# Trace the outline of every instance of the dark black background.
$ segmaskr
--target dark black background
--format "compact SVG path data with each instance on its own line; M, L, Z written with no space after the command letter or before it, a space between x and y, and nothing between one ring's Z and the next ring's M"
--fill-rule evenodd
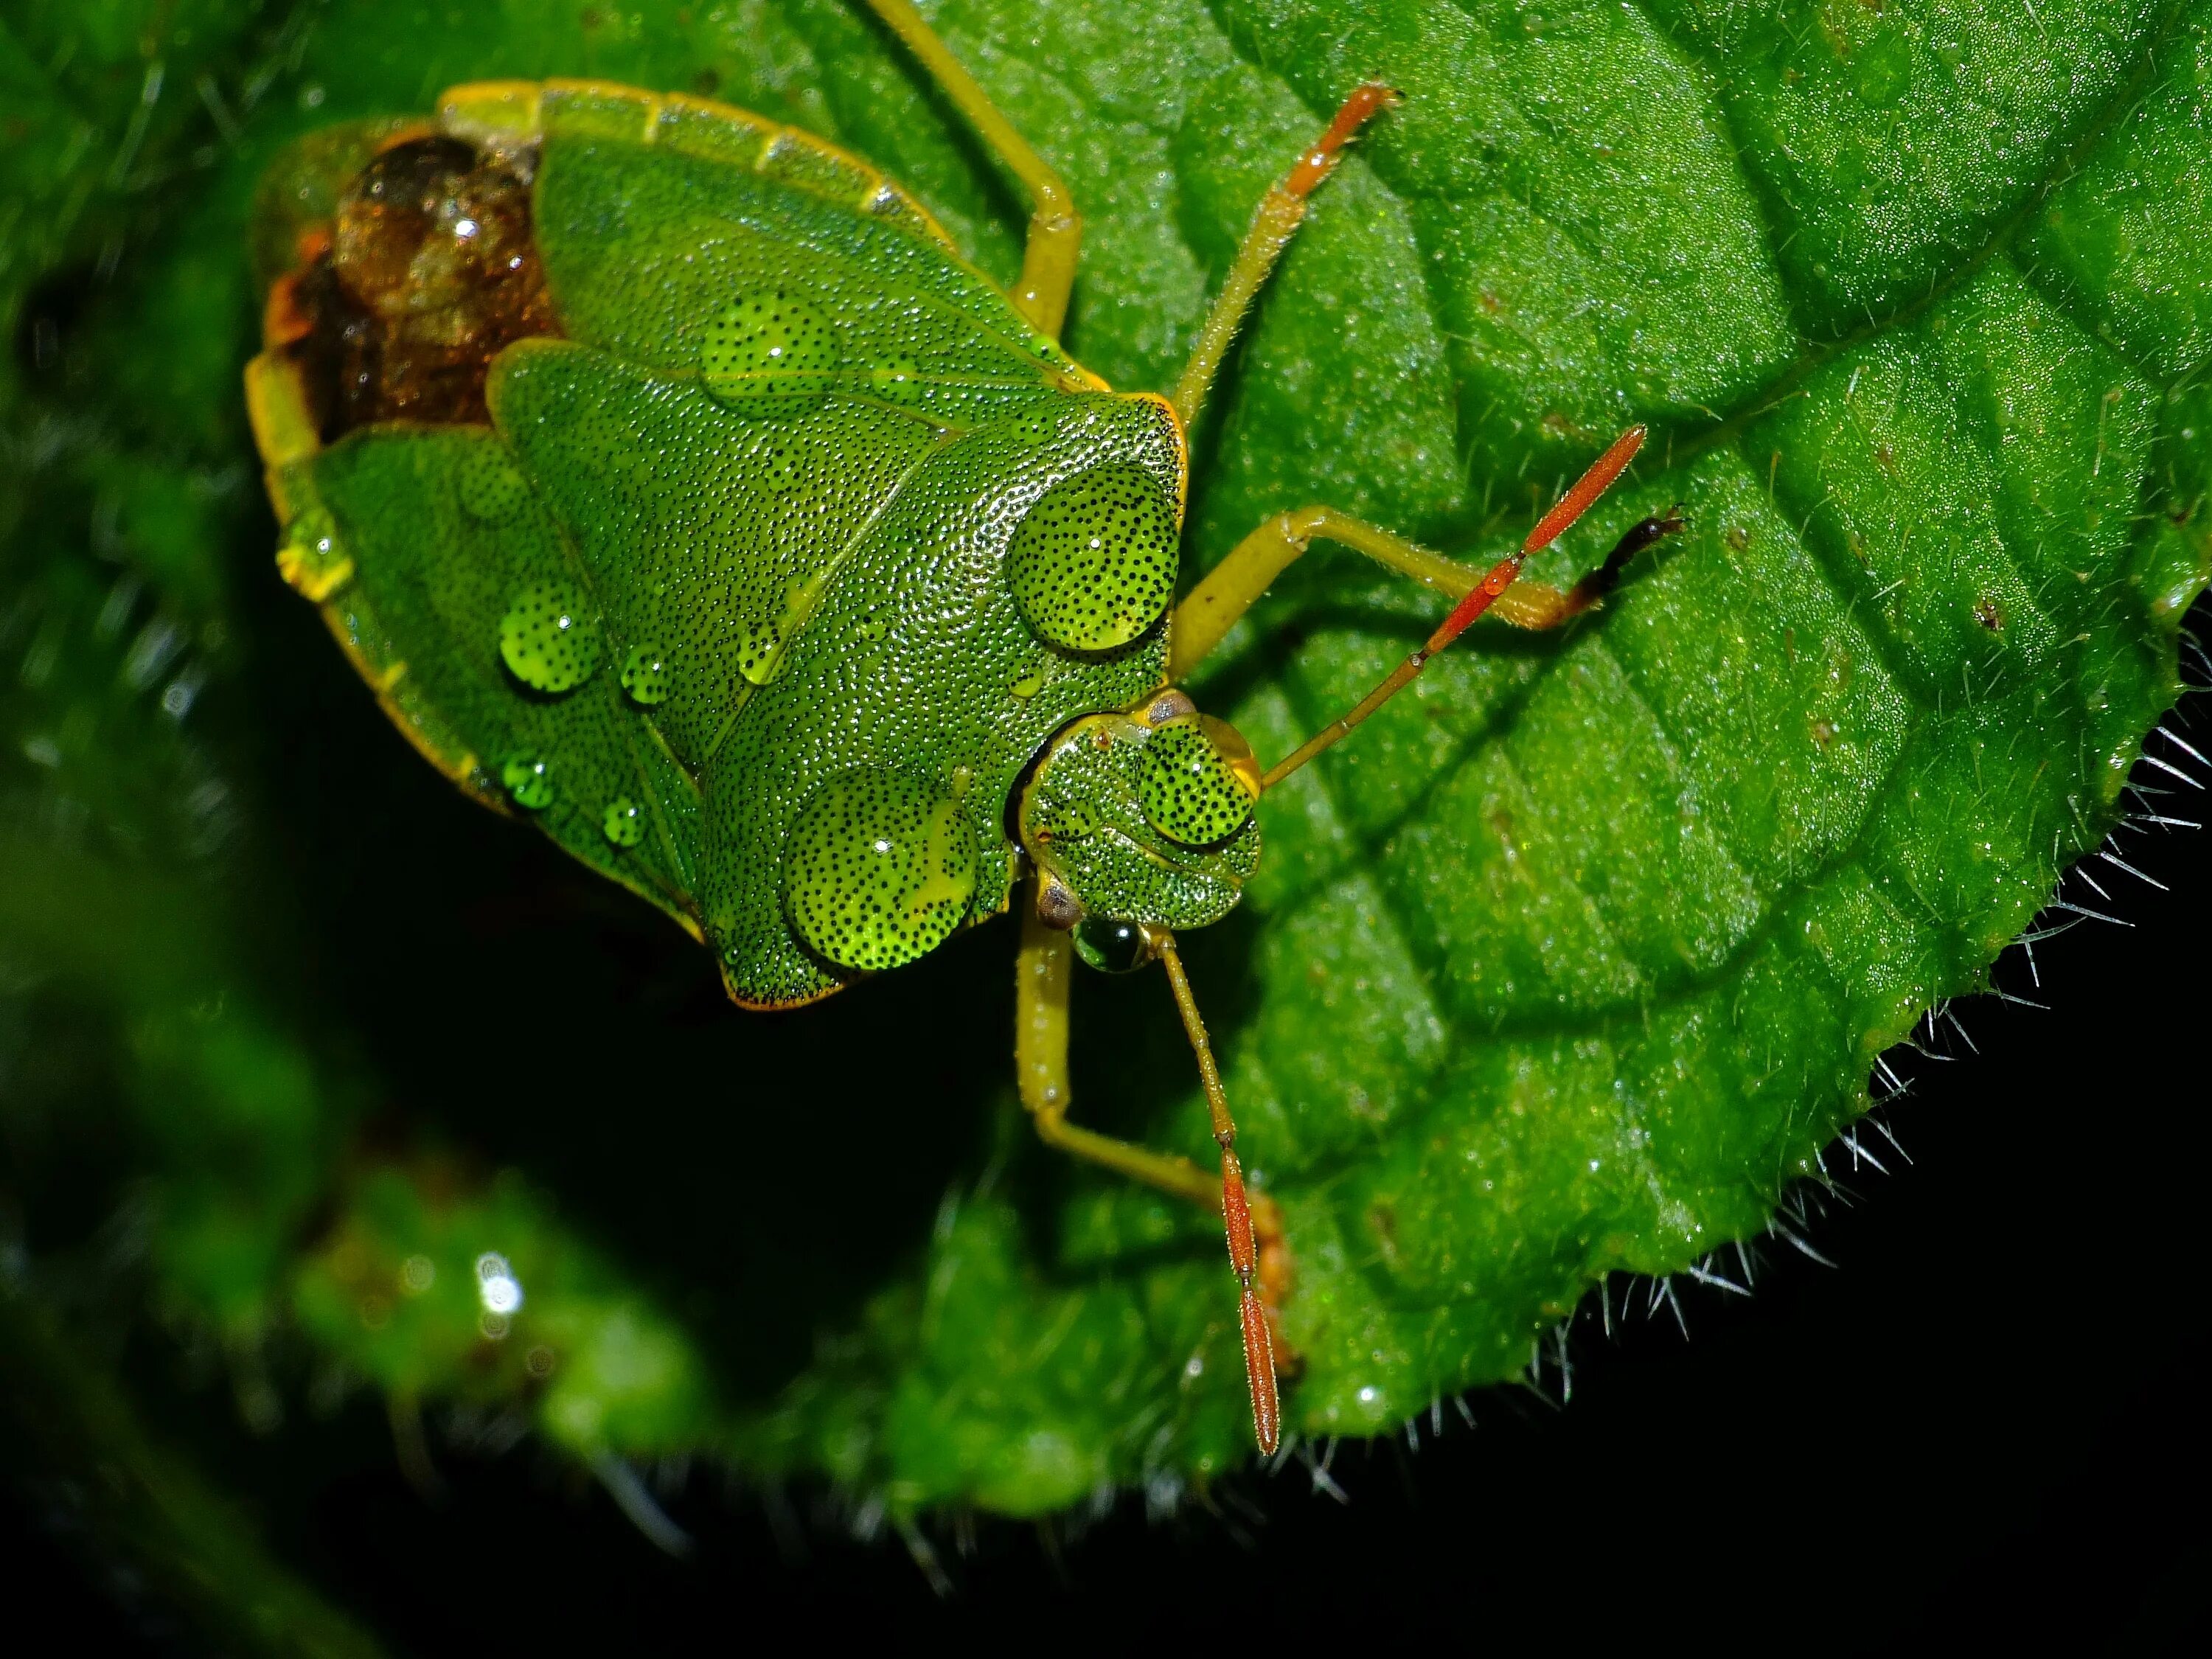
M1850 1202L1830 1202L1809 1234L1832 1268L1770 1242L1749 1300L1681 1283L1687 1341L1668 1313L1576 1326L1572 1400L1562 1407L1522 1389L1474 1395L1472 1431L1449 1413L1443 1437L1339 1448L1332 1470L1349 1501L1319 1493L1295 1461L1164 1522L1131 1507L1081 1529L989 1523L936 1538L954 1589L935 1595L895 1536L865 1545L811 1514L802 1492L782 1518L702 1474L671 1505L701 1547L688 1564L658 1555L600 1495L525 1445L497 1459L443 1455L451 1493L431 1508L402 1481L372 1406L319 1430L318 1466L339 1472L304 1491L264 1476L289 1443L239 1440L224 1479L264 1493L256 1516L278 1553L404 1654L744 1647L798 1619L811 1632L1094 1648L1245 1631L1262 1650L1303 1636L1373 1640L1424 1627L1455 1642L1538 1642L1559 1650L1653 1638L1820 1651L1942 1644L2069 1651L2205 1650L2212 1559L2201 1241L2212 1133L2203 1044L2212 933L2212 842L2203 832L2133 831L2124 854L2172 892L2092 866L2109 904L2071 878L2065 891L2134 925L2085 924L2038 947L2040 989L2015 950L1998 977L2046 1009L1977 1000L1958 1011L1979 1055L1911 1065L1911 1095L1883 1110L1912 1163L1866 1133L1887 1176L1830 1152ZM75 1649L199 1652L198 1639L96 1542L70 1538L17 1483L0 1517L10 1626L72 1630Z

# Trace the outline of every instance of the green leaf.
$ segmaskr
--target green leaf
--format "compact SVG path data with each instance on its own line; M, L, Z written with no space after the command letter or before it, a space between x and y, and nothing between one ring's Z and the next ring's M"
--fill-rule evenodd
M1319 197L1196 440L1192 552L1201 568L1270 512L1326 501L1480 562L1503 550L1607 437L1637 419L1655 433L1631 483L1534 574L1569 579L1632 519L1679 500L1689 521L1597 616L1554 638L1481 629L1263 811L1267 863L1241 912L1188 947L1255 1178L1285 1206L1296 1263L1288 1422L1304 1435L1376 1432L1454 1391L1510 1377L1605 1274L1678 1273L1753 1235L1868 1102L1869 1068L1934 1005L1969 992L2115 822L2143 738L2177 696L2179 622L2209 575L2212 4L2099 0L1867 6L1153 0L1143 11L951 0L929 11L1006 112L1069 176L1088 223L1070 345L1119 386L1168 385L1256 198L1356 82L1381 76L1406 94ZM708 93L809 125L901 177L1000 279L1016 269L1024 205L873 22L831 0L562 10L338 1L265 23L113 3L20 8L0 46L14 125L0 175L0 308L21 350L4 399L4 846L24 880L0 885L13 1053L37 1014L60 1055L3 1105L36 1156L64 1156L64 1106L112 1126L110 1178L150 1189L161 1304L254 1353L279 1330L401 1396L512 1401L580 1459L704 1450L757 1477L822 1477L901 1515L952 1503L1034 1514L1125 1486L1169 1497L1249 1455L1230 1288L1214 1223L1035 1148L1010 1093L1009 930L995 925L816 1010L768 1018L717 1006L709 963L638 905L451 793L380 721L306 608L277 589L234 377L254 338L246 209L266 158L323 122L419 111L448 82L559 73ZM1434 601L1326 550L1291 572L1192 689L1273 755L1346 708L1433 625ZM1206 1121L1164 988L1149 976L1078 985L1077 1117L1164 1146L1203 1152ZM495 1256L525 1294L498 1334L470 1299Z

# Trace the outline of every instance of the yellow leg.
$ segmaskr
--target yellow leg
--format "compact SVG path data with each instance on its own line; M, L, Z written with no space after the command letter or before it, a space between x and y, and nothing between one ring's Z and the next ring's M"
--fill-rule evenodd
M1552 544L1587 512L1634 459L1648 434L1640 424L1621 434L1540 520L1521 545L1480 576L1393 534L1322 507L1279 516L1247 537L1176 611L1170 668L1176 678L1214 648L1233 623L1316 536L1326 536L1361 550L1389 568L1459 595L1450 612L1429 636L1360 702L1262 775L1260 787L1269 790L1348 735L1416 678L1427 662L1492 610L1526 628L1552 627L1595 604L1612 587L1626 562L1640 550L1685 527L1678 506L1642 520L1625 532L1601 565L1565 592L1517 581L1526 559Z
M1023 905L1023 936L1018 963L1016 1060L1019 1095L1044 1142L1170 1194L1218 1210L1221 1200L1218 1177L1185 1158L1154 1152L1080 1127L1066 1121L1073 1098L1068 1077L1069 1007L1073 951L1068 933L1047 927L1036 915L1034 905Z
M1066 185L1005 117L908 0L867 0L873 10L908 47L981 137L1030 193L1034 205L1021 276L1010 297L1016 307L1039 331L1057 341L1064 319L1079 258L1082 222Z
M1235 623L1317 538L1347 546L1457 602L1482 583L1486 573L1460 563L1387 531L1327 507L1314 506L1276 515L1249 533L1178 605L1172 621L1170 681L1179 681L1214 649ZM1523 580L1516 580L1493 599L1488 612L1516 626L1535 630L1555 627L1595 605L1613 584L1621 563L1656 535L1638 535L1657 521L1645 520L1603 562L1567 591Z

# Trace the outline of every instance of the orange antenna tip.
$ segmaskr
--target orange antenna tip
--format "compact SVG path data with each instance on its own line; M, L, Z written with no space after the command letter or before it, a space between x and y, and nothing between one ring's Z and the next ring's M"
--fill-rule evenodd
M1240 1316L1255 1439L1263 1455L1273 1455L1280 1443L1280 1405L1267 1317L1258 1291L1247 1288L1241 1297Z
M1622 433L1533 529L1522 544L1523 556L1533 555L1551 544L1580 518L1629 465L1643 445L1649 428L1640 423Z

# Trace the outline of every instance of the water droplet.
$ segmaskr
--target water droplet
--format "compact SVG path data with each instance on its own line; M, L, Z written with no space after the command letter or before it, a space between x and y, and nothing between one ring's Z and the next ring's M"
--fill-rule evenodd
M608 842L617 848L633 848L641 843L645 836L644 811L633 799L623 796L617 798L607 805L602 816L601 828Z
M777 290L735 301L702 331L699 364L702 380L710 395L726 406L742 412L770 413L776 404L817 397L828 391L842 361L836 337L826 319L808 303Z
M519 681L546 695L568 692L585 682L597 666L600 652L597 631L584 613L580 594L566 584L552 583L526 587L515 595L500 624L499 646L501 658Z
M738 635L738 667L741 675L755 686L763 686L772 682L781 666L780 651L783 641L780 629L772 623L744 623Z
M952 799L900 773L870 768L845 774L820 788L793 824L786 842L783 874L787 911L799 936L822 957L847 968L872 971L895 967L933 950L966 918L976 889L977 856L971 827Z
M666 653L656 646L642 645L633 648L626 657L618 675L622 690L635 705L649 708L665 702L674 687L674 670Z
M1108 462L1064 479L1041 495L1022 520L1009 544L1006 569L1017 606L1036 635L1049 643L1076 651L1115 649L1142 636L1164 613L1173 594L1177 565L1178 511L1175 501L1152 474L1129 465Z
M918 359L909 353L895 352L887 354L878 366L869 371L870 389L877 398L902 407L912 407L924 401L928 392Z
M529 494L525 477L506 456L503 446L496 439L471 444L459 467L459 495L465 512L478 520L495 523L507 519L522 507Z
M1152 961L1155 949L1152 936L1138 923L1104 917L1085 917L1073 929L1073 942L1078 955L1091 967L1110 975L1133 972Z
M542 811L552 804L556 796L550 781L549 765L543 757L534 753L523 753L507 760L501 769L501 781L516 805L530 811Z
M1045 677L1042 671L1035 671L1012 682L1008 688L1009 694L1015 699L1024 702L1035 697L1044 687Z
M335 551L336 526L330 514L320 507L309 507L294 516L287 527L287 547L296 550L302 557L326 558Z
M854 627L853 636L856 641L864 644L871 644L884 639L888 630L888 624L881 617L872 614L860 620Z
M318 507L310 507L295 516L287 526L284 543L279 549L277 563L283 578L312 602L319 603L340 588L352 576L355 568L339 544L336 525L329 513Z

